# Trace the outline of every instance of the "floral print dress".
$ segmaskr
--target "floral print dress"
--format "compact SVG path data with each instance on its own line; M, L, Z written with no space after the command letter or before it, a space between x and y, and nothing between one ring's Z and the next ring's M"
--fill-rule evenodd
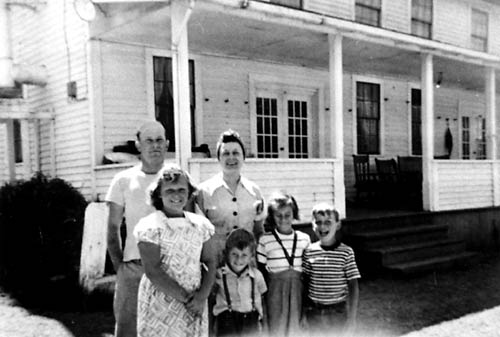
M167 218L163 212L157 211L140 220L134 231L137 242L147 242L159 245L161 252L162 269L182 287L189 292L194 292L201 285L201 270L202 266L200 260L203 243L210 239L214 232L214 228L206 218L192 213L185 212L185 218ZM208 336L208 319L206 307L203 316L194 315L186 309L185 304L162 292L144 275L140 281L138 300L138 322L137 329L139 337L154 337L159 336L186 337Z

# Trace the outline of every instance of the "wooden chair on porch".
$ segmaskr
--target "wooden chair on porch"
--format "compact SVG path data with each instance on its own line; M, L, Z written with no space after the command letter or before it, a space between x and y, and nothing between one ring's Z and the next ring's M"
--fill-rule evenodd
M394 158L389 159L385 159L375 158L375 162L377 171L378 181L378 192L380 196L385 200L382 201L398 201L400 193L400 185L398 169L396 161Z
M408 201L414 204L417 208L421 208L422 198L422 157L416 156L398 156L397 161L398 161L398 165L400 184L402 189L407 197Z
M370 197L374 195L377 190L377 183L378 183L376 174L370 172L369 155L353 155L353 159L355 178L356 197L356 201L359 202L360 200L361 193L366 193Z

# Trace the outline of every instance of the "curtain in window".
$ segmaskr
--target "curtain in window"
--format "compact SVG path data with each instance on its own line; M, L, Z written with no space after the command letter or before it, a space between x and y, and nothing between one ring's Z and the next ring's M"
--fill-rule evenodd
M357 145L359 154L375 154L379 153L379 135L380 113L380 86L376 84L357 82L356 88L357 92Z
M175 151L175 140L174 113L173 94L172 59L169 57L155 57L153 59L154 87L155 111L155 117L164 127L166 131L166 137L169 141L169 151ZM192 144L195 144L195 118L194 114L195 110L194 70L194 61L190 60L189 63L189 71L190 99Z

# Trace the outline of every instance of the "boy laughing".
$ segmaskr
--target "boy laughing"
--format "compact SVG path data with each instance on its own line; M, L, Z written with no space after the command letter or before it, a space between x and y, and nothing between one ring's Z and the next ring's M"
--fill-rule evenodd
M359 296L358 281L360 277L352 248L339 241L337 234L341 225L338 211L331 205L322 203L315 206L312 211L312 223L314 231L319 240L308 247L303 256L303 267L304 283L307 293L305 312L307 323L312 332L319 334L335 331L341 333L352 333L354 329Z

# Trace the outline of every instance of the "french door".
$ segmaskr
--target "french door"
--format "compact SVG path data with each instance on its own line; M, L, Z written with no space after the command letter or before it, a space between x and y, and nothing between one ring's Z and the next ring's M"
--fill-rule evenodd
M310 158L311 150L311 97L306 94L261 90L256 94L256 130L257 158Z

